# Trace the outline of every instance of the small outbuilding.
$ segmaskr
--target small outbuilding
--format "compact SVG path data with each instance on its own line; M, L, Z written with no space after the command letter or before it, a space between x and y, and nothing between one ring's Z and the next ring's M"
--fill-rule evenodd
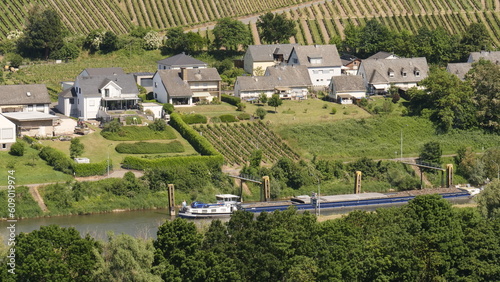
M366 97L366 87L363 79L361 76L353 75L345 75L343 76L336 76L332 77L331 82L329 86L329 98L341 104L352 104L354 100L358 100Z
M0 115L0 150L9 150L12 144L16 142L16 125L8 119L1 114Z

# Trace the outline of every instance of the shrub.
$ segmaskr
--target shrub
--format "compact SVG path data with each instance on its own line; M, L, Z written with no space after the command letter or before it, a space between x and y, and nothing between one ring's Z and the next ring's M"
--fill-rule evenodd
M42 149L39 154L40 158L46 161L48 165L53 166L55 170L61 171L67 174L72 174L74 170L73 165L74 167L74 162L62 152L56 149L47 146Z
M150 143L146 142L128 143L121 143L117 145L115 149L118 153L127 154L145 154L168 153L178 153L186 151L179 141L174 141L169 143Z
M221 121L219 117L213 117L209 120L213 123L220 123Z
M234 115L226 114L227 115L223 115L219 116L219 117L222 123L223 122L237 122L238 120Z
M23 156L25 151L25 143L20 141L16 141L11 147L9 153L14 156Z
M328 108L328 104L324 103L326 104L323 104L322 109L327 109Z
M337 109L334 107L333 106L330 113L333 115L337 113Z
M230 104L236 106L239 104L237 103L241 103L241 99L238 97L236 97L224 94L221 94L221 99L222 101Z
M31 145L31 144L38 143L38 142L39 141L34 138L30 136L26 135L24 135L23 138L23 140L27 143Z
M246 113L241 113L236 117L240 120L250 120L251 116L250 114Z
M154 168L175 167L182 167L186 166L190 164L198 164L202 163L206 165L211 171L219 171L222 165L224 160L222 155L218 154L213 156L197 156L175 157L156 158L154 159L142 158L130 156L125 157L123 161L123 167L129 169L135 169L142 170Z
M195 130L183 121L183 120L179 114L173 113L171 116L171 120L170 122L171 126L175 128L181 135L185 139L191 144L196 151L203 155L220 155L219 153L206 138L202 136Z
M170 114L174 112L174 106L172 104L168 103L164 103L163 105L163 109L166 113Z
M116 119L113 119L113 120L105 124L103 129L102 132L119 132L122 126L120 122Z
M75 163L73 166L75 174L75 176L82 177L92 176L97 175L103 175L107 173L108 167L108 160L106 160L96 163ZM110 165L110 169L111 171L112 167L111 159L109 165Z
M142 121L140 117L138 116L127 116L125 119L126 124L129 125L138 124L142 124Z
M152 123L148 125L149 128L154 131L162 131L166 130L167 126L165 120L161 119L154 119L156 120Z
M237 111L244 111L246 107L245 103L241 102L237 104Z
M187 115L182 115L181 117L184 122L188 124L192 124L207 123L207 117L200 114L185 114Z
M262 120L266 116L267 112L266 110L261 107L260 107L255 111L255 115L260 119Z
M177 138L172 128L167 127L162 131L152 131L149 127L141 126L123 126L120 131L115 133L107 131L101 131L101 135L105 138L109 140L120 141L128 141L135 140L137 141L144 140L173 139Z

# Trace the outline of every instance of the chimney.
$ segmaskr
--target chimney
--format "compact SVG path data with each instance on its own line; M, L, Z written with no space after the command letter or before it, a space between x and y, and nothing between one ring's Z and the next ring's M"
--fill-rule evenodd
M185 68L181 68L181 77L183 81L187 81L188 80L187 73L187 69Z

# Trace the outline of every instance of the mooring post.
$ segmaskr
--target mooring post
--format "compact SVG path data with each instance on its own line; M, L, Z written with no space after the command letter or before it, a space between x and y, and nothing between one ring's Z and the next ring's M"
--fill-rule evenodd
M355 176L355 182L354 193L356 194L360 194L361 192L361 182L362 172L360 171L356 171Z
M451 164L447 164L446 169L446 177L447 175L446 185L449 189L450 188L453 186L453 165Z
M175 216L175 199L174 188L174 184L168 184L168 206L170 213L171 216Z
M261 201L266 201L266 202L270 200L271 199L270 190L270 183L269 176L263 176L262 179L262 183L263 187L262 187L264 199L261 199Z

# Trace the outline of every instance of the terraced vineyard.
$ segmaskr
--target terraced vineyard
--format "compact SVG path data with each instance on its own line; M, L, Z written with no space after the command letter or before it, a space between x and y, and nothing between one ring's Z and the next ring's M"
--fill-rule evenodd
M374 17L378 18L391 29L396 30L407 29L414 32L421 26L435 27L442 26L454 33L463 31L467 25L473 22L480 22L485 24L496 45L500 47L500 0L348 0L326 1L286 0L137 0L102 0L88 1L66 0L40 0L36 2L49 7L60 14L63 21L72 33L85 33L98 28L103 28L120 34L128 31L132 25L149 26L158 30L176 26L184 26L196 29L196 25L212 23L222 17L241 17L281 9L288 17L297 21L298 35L291 40L302 44L327 43L332 36L343 36L343 30L348 23L361 24ZM21 29L33 1L25 0L12 0L8 1L0 1L0 39L5 38L10 30ZM255 42L259 42L258 30L253 28ZM295 10L284 8L295 5L302 6ZM305 7L306 3L314 3Z
M292 151L288 145L262 122L253 122L249 123L221 124L200 125L193 127L212 143L217 150L223 154L226 164L231 165L246 165L253 150L261 149L263 153L263 162L270 164L275 162L282 157L287 157L294 160L300 159L298 155Z

